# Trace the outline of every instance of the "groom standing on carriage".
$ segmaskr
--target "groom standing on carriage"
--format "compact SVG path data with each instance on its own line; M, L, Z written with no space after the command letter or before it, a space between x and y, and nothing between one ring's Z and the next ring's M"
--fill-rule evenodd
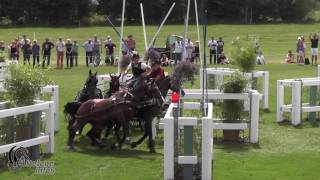
M130 63L125 71L125 75L126 74L131 70L133 75L132 80L131 78L127 85L130 88L134 87L133 88L137 87L137 85L141 84L143 80L144 80L146 76L151 70L150 66L144 63L139 61L140 59L140 58L139 54L135 51L133 51L132 60L132 62Z

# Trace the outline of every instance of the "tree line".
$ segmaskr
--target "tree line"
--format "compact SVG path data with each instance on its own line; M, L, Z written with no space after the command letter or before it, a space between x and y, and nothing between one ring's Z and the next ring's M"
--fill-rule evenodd
M120 21L122 9L122 0L30 0L0 0L0 26L32 25L51 26L63 25L65 26L88 25L97 25L105 23L104 15L107 15L116 21ZM204 10L207 9L207 20L211 23L254 23L277 22L303 22L307 21L309 16L313 11L318 9L320 4L318 0L223 0L198 0L198 4L200 19L204 19ZM176 5L167 23L183 23L186 14L187 0L127 0L125 17L126 23L132 24L136 24L140 23L140 1L144 6L145 20L150 24L159 24L174 1ZM191 0L190 21L195 19L193 0Z

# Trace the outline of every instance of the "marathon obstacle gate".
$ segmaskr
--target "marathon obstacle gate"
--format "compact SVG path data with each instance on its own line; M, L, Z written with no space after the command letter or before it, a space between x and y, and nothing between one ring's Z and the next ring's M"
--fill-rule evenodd
M225 68L206 68L206 71L208 79L208 87L205 80L204 82L203 80L204 76L203 75L203 71L201 68L200 73L200 89L204 88L213 89L219 90L219 89L223 82L224 76L229 76L233 74L236 70L237 69ZM257 84L258 78L262 78L262 107L264 109L268 109L269 107L269 72L267 71L255 71L251 73L246 73L246 75L249 79L253 80L252 87L251 85L250 89L257 90L258 89Z
M164 118L159 122L159 127L164 129L164 180L175 179L175 164L183 165L184 170L183 177L185 179L192 179L192 166L199 163L201 164L201 179L207 180L212 179L213 142L213 131L218 129L231 130L242 130L249 129L250 139L249 137L251 143L258 143L259 109L259 101L261 96L257 91L252 90L248 93L222 93L216 90L208 90L208 100L241 100L250 102L249 115L249 121L245 123L225 123L220 119L214 119L213 114L213 104L211 103L206 104L207 110L207 116L198 118L196 117L182 117L174 118L173 114L177 109L177 103L171 103ZM201 129L201 157L194 156L193 148L194 128ZM196 99L200 100L202 97L202 93L200 89L198 90L185 90L186 93L184 97L181 97L182 101L188 99ZM180 156L179 157L177 149L180 129L184 129L184 155ZM195 109L200 110L200 103L194 102L181 102L180 107L184 109Z
M320 85L320 65L318 65L318 77L309 78L291 79L277 80L277 117L276 121L279 122L285 121L283 116L285 112L291 113L291 121L293 125L297 125L301 124L302 118L303 113L309 113L308 118L310 122L316 122L316 113L320 111L320 106L317 100L318 96L317 92ZM291 104L285 104L284 101L285 94L284 87L290 87L292 93ZM309 103L303 103L302 101L303 87L309 87Z

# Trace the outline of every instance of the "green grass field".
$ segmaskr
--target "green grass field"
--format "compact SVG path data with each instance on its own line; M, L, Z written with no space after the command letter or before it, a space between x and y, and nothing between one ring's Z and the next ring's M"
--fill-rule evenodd
M259 144L255 145L243 144L214 144L214 178L218 180L267 180L271 179L280 180L317 180L320 176L319 166L320 162L320 130L317 124L311 124L305 120L300 128L289 125L279 125L275 123L276 103L276 80L280 79L306 77L313 77L317 75L317 66L304 66L280 64L289 49L295 50L295 43L297 36L302 35L306 36L320 28L320 24L299 25L291 24L283 25L255 25L251 26L237 25L215 25L209 26L209 36L222 36L225 40L225 51L228 55L231 44L231 40L237 36L254 36L259 38L268 64L255 69L260 70L266 70L270 72L270 112L261 111L260 115L259 138ZM48 74L60 88L60 131L55 137L56 154L45 158L45 160L55 161L55 176L35 176L31 170L8 171L4 169L0 170L0 179L91 179L132 180L136 179L151 180L163 179L163 144L161 134L157 140L157 154L149 154L146 143L134 150L125 145L122 150L98 149L89 145L88 141L84 136L76 141L77 152L71 152L66 149L67 132L62 109L65 102L72 101L77 91L83 86L88 70L84 65L84 58L80 58L81 63L79 68L59 70L54 69ZM42 42L45 37L56 40L58 36L69 38L83 42L94 35L102 36L111 35L116 40L115 34L111 28L101 27L92 27L90 28L32 28L0 29L0 40L7 42L20 35L26 34L32 37L35 31L37 40ZM181 34L184 26L166 26L161 32L157 44L158 48L165 41L165 37L169 34ZM134 35L137 40L138 50L143 51L143 36L141 27L126 27L124 33ZM102 74L116 72L116 67L102 67L93 69ZM193 40L196 36L196 27L191 25L189 34ZM148 27L148 39L150 40L157 27ZM193 87L198 89L199 85L198 79ZM307 41L308 48L311 44ZM165 69L170 72L170 68ZM52 66L55 67L55 61Z

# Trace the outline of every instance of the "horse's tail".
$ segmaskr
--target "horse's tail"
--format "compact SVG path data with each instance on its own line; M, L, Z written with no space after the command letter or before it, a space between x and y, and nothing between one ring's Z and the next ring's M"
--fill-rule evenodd
M72 117L74 117L74 116L77 112L77 111L81 105L81 103L79 102L67 102L69 103L65 104L64 109L64 114L68 114Z

